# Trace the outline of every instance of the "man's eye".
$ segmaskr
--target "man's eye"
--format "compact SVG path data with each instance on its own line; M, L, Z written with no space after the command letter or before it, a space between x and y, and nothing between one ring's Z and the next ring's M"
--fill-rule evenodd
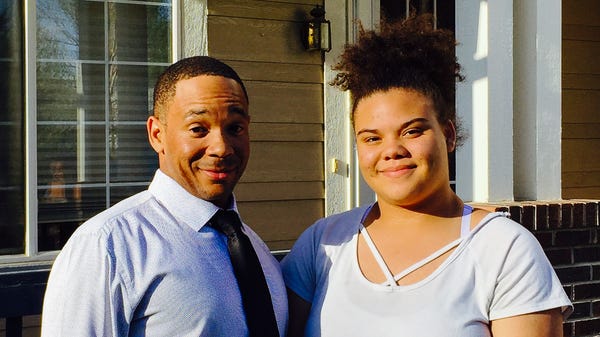
M232 125L229 129L230 133L234 135L238 135L242 133L246 129L243 126L239 125Z
M195 126L190 129L191 132L195 134L205 134L207 133L207 129L205 127L199 126Z

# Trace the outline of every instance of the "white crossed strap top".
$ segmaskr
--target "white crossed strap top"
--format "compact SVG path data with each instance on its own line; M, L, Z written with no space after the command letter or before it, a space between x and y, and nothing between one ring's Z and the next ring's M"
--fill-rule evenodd
M360 231L379 266L386 277L386 281L381 285L392 286L396 286L398 281L407 275L427 264L460 244L460 243L470 232L470 227L472 208L471 206L464 204L463 213L461 221L461 234L459 238L449 243L422 260L410 266L396 275L393 275L368 233L367 229L363 226L364 218L362 220L360 226ZM365 214L365 218L370 211L369 209Z

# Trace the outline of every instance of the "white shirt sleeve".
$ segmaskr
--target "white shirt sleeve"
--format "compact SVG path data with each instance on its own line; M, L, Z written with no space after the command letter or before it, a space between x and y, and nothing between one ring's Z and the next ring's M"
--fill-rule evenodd
M76 234L71 238L57 257L50 274L45 295L43 307L41 337L70 336L95 336L112 337L127 335L129 314L127 310L125 282L121 278L117 272L114 259L107 249L107 245L103 234L86 232Z
M568 316L572 308L561 284L537 239L528 231L520 225L509 219L499 217L491 221L503 221L499 226L486 226L496 232L491 235L487 249L481 251L487 255L488 261L495 261L486 266L484 265L480 268L494 268L491 275L496 275L494 291L489 310L489 319L493 320L527 313L531 313L561 306L564 315ZM491 240L492 236L498 238L503 236L510 239L504 240ZM482 260L486 260L485 256Z

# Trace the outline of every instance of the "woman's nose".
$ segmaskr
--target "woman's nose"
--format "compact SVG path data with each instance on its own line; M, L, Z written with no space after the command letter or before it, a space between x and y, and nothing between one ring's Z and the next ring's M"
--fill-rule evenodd
M405 157L408 155L408 151L404 145L401 139L386 139L383 144L384 148L383 153L384 158L387 160L397 159Z

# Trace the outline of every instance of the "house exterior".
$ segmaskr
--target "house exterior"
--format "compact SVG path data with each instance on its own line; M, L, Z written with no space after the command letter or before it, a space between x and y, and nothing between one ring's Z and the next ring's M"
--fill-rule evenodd
M326 85L335 76L331 69L344 44L356 38L358 19L366 29L375 27L382 16L401 17L409 6L436 14L442 27L454 29L459 43L456 52L467 79L457 87L457 112L470 136L455 156L452 170L456 192L467 202L507 211L537 236L575 305L575 312L564 325L564 336L596 336L600 334L600 254L599 237L600 156L600 63L594 61L600 49L600 2L592 0L492 1L290 0L169 0L141 2L130 0L14 0L0 4L0 132L5 159L0 164L0 318L0 331L36 335L45 274L70 233L85 219L133 193L145 189L158 163L144 136L145 119L151 111L152 87L157 74L176 59L193 55L209 55L223 60L237 70L246 84L250 98L252 153L246 172L235 192L244 220L258 232L276 254L285 253L303 229L321 217L374 201L374 195L360 178L353 147L348 94ZM317 5L324 6L331 28L331 51L306 51L301 38L305 22L311 19L310 11ZM8 306L2 296L12 299L24 298L24 304Z

